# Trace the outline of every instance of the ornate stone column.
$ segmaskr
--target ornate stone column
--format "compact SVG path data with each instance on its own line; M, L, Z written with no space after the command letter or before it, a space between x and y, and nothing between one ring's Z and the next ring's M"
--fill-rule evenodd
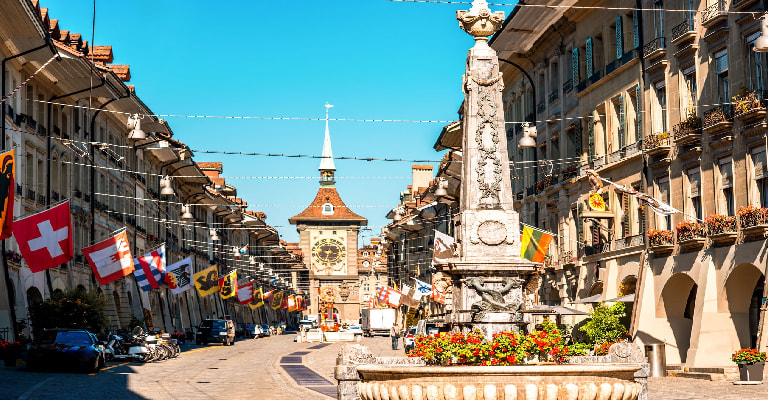
M465 94L463 129L463 167L459 222L456 228L456 238L460 245L457 256L449 261L447 272L453 277L453 320L463 328L481 328L489 335L498 330L510 329L513 322L520 320L519 312L524 302L522 284L527 274L534 270L535 264L521 258L519 217L513 206L502 95L503 81L496 52L488 44L488 36L497 31L504 19L504 12L491 12L486 2L476 0L469 11L461 10L456 12L461 28L474 37L475 45L469 50L462 88ZM489 324L505 323L490 330Z

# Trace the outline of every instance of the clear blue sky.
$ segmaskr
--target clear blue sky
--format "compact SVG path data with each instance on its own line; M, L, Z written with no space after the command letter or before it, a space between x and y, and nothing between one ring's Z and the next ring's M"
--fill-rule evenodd
M137 95L157 114L324 118L324 103L332 103L331 118L431 120L455 120L462 100L461 82L467 50L473 45L473 39L459 28L454 12L470 5L391 2L383 0L205 1L97 1L96 5L95 45L112 45L116 64L129 64ZM289 242L299 240L294 227L288 224L288 218L302 211L313 199L319 186L318 159L221 155L196 153L195 161L223 161L225 176L313 177L309 179L227 179L254 210L266 212L268 222ZM176 138L196 150L210 150L321 155L325 122L178 118L167 118ZM431 148L444 123L366 122L332 121L330 127L334 156L439 160L443 156ZM364 242L379 233L388 209L398 204L400 191L410 184L410 162L376 162L336 160L337 190L352 210L368 219L373 232L364 232ZM50 18L59 19L60 28L80 34L91 43L92 0L41 0L41 7L48 7ZM491 6L493 10L511 11L512 7ZM367 177L371 179L348 179L344 177ZM378 179L374 177L395 177L399 179Z

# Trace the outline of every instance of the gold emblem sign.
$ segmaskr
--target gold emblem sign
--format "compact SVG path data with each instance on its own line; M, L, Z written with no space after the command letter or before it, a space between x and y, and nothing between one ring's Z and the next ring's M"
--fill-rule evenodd
M339 270L343 266L343 262L345 258L345 247L341 241L331 238L324 238L317 241L312 248L312 255L314 262L318 265L319 269L331 268L335 270Z

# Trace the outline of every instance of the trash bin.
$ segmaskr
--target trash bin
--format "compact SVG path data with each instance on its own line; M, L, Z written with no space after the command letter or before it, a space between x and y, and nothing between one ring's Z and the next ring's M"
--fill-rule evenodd
M665 343L653 343L645 345L645 350L646 356L650 365L650 377L665 377L666 375Z

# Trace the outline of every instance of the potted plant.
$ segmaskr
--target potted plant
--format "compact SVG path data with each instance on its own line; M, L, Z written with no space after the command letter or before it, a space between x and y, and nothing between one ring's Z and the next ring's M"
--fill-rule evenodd
M648 240L651 247L658 246L664 246L673 244L673 236L671 230L665 230L649 229L647 233Z
M3 340L0 340L0 357L4 362L6 367L11 367L15 366L18 358L21 354L21 346L20 342L11 342Z
M732 355L731 360L738 365L741 381L762 381L763 377L763 372L767 353L752 349L747 348L738 350Z
M766 224L766 217L768 214L768 208L763 208L750 205L748 206L742 206L737 209L737 214L740 218L741 225L742 229L760 225Z
M676 230L679 243L680 242L702 238L704 237L704 225L698 222L692 221L682 221L676 225Z
M714 213L707 217L706 222L707 226L707 230L710 235L714 235L723 233L728 232L735 232L736 226L736 220L735 216L728 216L721 214Z

